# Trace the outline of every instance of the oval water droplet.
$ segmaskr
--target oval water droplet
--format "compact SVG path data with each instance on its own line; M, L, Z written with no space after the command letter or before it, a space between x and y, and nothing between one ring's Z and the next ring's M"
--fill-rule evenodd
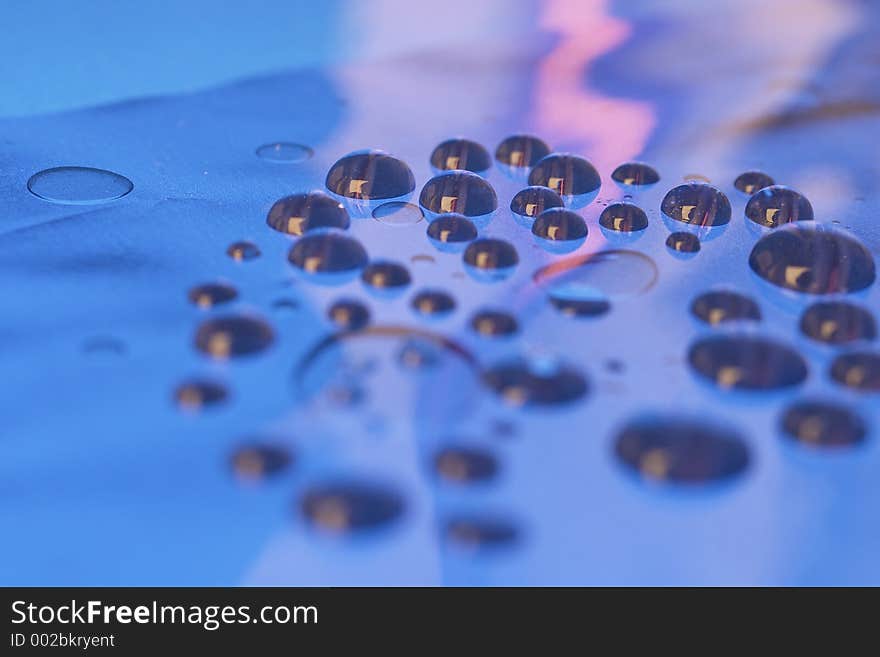
M497 196L491 185L479 175L464 171L451 171L434 177L426 183L421 192L419 202L426 211L435 214L456 213L471 217L480 217L493 213L497 207Z
M589 318L602 316L610 311L611 303L602 291L591 286L575 282L555 284L548 292L548 298L550 302L559 312L568 317L576 317Z
M511 201L510 208L513 214L520 218L532 220L546 210L553 208L562 208L564 204L561 196L548 187L536 186L530 186L517 192Z
M568 404L583 398L588 393L588 384L586 378L575 369L562 363L545 364L523 359L516 359L498 364L484 371L482 378L485 385L511 406L552 406Z
M271 326L264 320L256 316L242 315L228 315L205 320L197 329L194 340L195 347L200 351L216 359L245 356L258 353L266 349L274 342L275 334Z
M456 170L465 170L478 173L488 170L491 166L491 158L487 150L482 145L467 139L457 138L444 141L435 148L430 157L430 164L437 171Z
M517 333L519 329L518 323L515 317L506 312L497 310L484 309L479 311L472 316L470 324L471 328L477 333L485 337L498 337L509 336Z
M277 476L288 469L294 459L290 451L286 446L260 441L262 442L250 442L235 449L230 458L230 464L235 476L240 479L250 481L257 481Z
M34 174L27 182L27 187L30 192L41 199L58 204L78 205L100 204L121 198L133 191L133 183L127 178L111 171L95 168L75 166L63 166L44 170Z
M616 232L634 232L644 230L648 225L648 217L642 209L631 203L622 202L624 203L612 203L605 208L600 215L599 222L602 227L608 230Z
M193 287L189 291L187 295L188 300L193 304L201 308L206 309L222 304L230 302L238 297L238 292L233 286L223 283L208 283Z
M311 275L311 279L317 282L338 283L349 279L366 266L368 259L367 253L361 244L353 238L339 232L317 232L306 235L296 242L289 252L288 257L289 262L305 273Z
M327 315L330 320L338 327L342 330L358 330L366 326L370 320L370 311L366 306L357 300L349 299L340 299L332 304L328 310Z
M229 245L226 251L227 255L238 262L255 259L261 255L261 251L257 245L248 241L238 241Z
M415 190L415 179L412 172L406 163L382 151L374 150L355 151L339 160L329 169L326 179L326 188L339 196L363 201L390 199L406 196Z
M417 224L424 219L424 215L420 207L414 204L400 201L381 204L373 210L372 214L373 218L383 224L395 226L405 226Z
M688 360L694 372L721 388L753 391L783 389L798 385L806 379L808 371L806 363L798 353L789 347L763 338L752 336L721 335L699 339L689 349Z
M476 447L460 446L451 446L440 449L434 456L433 461L434 469L438 477L447 482L460 485L465 484L485 483L496 478L499 468L498 462L494 455L488 450Z
M582 207L591 201L598 192L601 182L600 176L593 165L585 159L571 154L554 154L547 156L536 163L529 174L528 181L529 185L545 186L550 188L562 196L566 204L572 207Z
M276 142L262 145L256 149L256 154L259 158L273 163L292 164L303 162L313 157L314 151L309 147L301 144L289 142Z
M745 216L754 223L767 228L775 228L781 225L797 221L808 221L813 220L813 210L809 201L802 195L796 191L784 186L776 185L760 189L751 196L745 208Z
M465 244L477 238L478 232L475 225L463 215L452 213L440 215L429 224L426 231L427 235L437 247L443 250L454 250L458 248L463 249Z
M701 294L693 300L690 309L692 315L698 319L710 325L715 325L725 322L747 320L757 321L761 319L760 307L750 298L732 291L722 290L715 290Z
M533 235L541 239L557 242L582 241L586 238L588 231L586 223L582 217L574 211L563 208L551 208L541 213L535 220L531 228Z
M384 485L354 481L319 484L308 488L301 497L299 504L300 511L306 521L314 528L332 534L346 534L378 529L388 526L401 517L405 508L404 500L398 492Z
M454 548L474 553L493 552L497 550L511 547L519 541L520 532L517 526L509 520L500 517L480 516L457 516L447 521L444 528L444 534L447 540Z
M830 375L833 381L846 387L862 392L880 392L880 353L865 351L857 351L839 355L833 360L830 370Z
M739 175L734 182L734 187L738 190L750 196L759 190L776 184L772 177L760 171L748 171Z
M229 395L227 388L221 383L205 379L193 379L182 382L174 391L174 399L180 409L186 411L194 412L206 407L220 405L228 399Z
M328 195L321 192L312 192L291 195L278 200L272 206L266 218L267 225L277 231L290 235L301 236L309 231L321 228L328 228L347 229L351 223L347 212L341 203Z
M868 310L859 306L842 301L817 302L806 309L801 317L799 326L802 333L815 341L838 345L861 340L875 340L877 332L875 320Z
M436 317L448 315L455 309L456 303L453 297L449 294L441 290L428 289L421 291L414 296L411 302L411 307L419 314L426 317Z
M550 154L550 148L543 141L536 137L528 135L513 135L504 139L496 148L495 157L499 164L515 169L523 169L532 167L540 160Z
M787 407L782 415L781 424L782 433L787 438L811 447L832 448L849 447L863 442L867 433L865 422L854 412L836 403L816 400L797 402Z
M753 248L749 257L749 265L758 276L775 286L798 292L819 295L825 294L855 292L866 288L874 282L876 276L874 260L870 252L853 237L836 228L811 222L798 222L783 226L760 238Z
M623 428L615 441L615 453L622 464L646 480L675 484L689 485L720 482L742 474L749 465L750 455L746 444L738 435L722 427L688 419L670 418L655 418L632 422Z
M378 291L398 291L407 286L411 283L411 277L407 268L402 264L390 261L378 261L369 264L363 271L361 275L361 279L364 284Z
M691 257L700 251L701 245L699 237L691 233L683 232L674 232L669 235L665 242L666 246L681 257Z
M638 162L628 162L618 166L612 173L611 176L614 181L624 186L649 186L657 183L660 179L658 172L652 167L644 163Z
M675 187L664 196L661 205L661 211L668 217L676 221L703 228L710 228L728 224L731 217L731 207L728 199L720 190L706 183L692 182Z
M513 272L519 261L518 253L512 244L503 240L492 238L481 238L470 243L464 252L462 258L468 272L473 277L481 281L496 281L507 277Z

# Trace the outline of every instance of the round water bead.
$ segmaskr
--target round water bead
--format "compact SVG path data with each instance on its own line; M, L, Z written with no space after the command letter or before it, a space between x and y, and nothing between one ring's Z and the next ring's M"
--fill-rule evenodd
M426 211L435 214L456 213L471 217L480 217L494 212L497 207L497 196L491 185L481 176L465 171L450 171L436 176L427 182L421 191L419 203Z
M853 411L836 403L816 400L795 402L787 407L782 415L781 424L783 435L790 439L812 447L847 447L863 442L867 433L865 422Z
M661 204L661 211L671 219L687 224L707 228L725 225L731 220L731 207L728 199L720 190L708 184L699 182L690 182L678 186L669 191L664 197Z
M781 225L797 221L813 221L813 210L809 201L802 195L796 191L787 187L775 185L760 189L751 196L745 208L745 216L754 223L767 228L775 228Z
M339 196L366 201L398 198L409 194L415 190L415 179L412 172L406 163L382 151L376 150L363 150L346 155L335 163L328 172L326 179L326 188Z
M437 170L465 170L478 173L488 170L491 166L491 157L486 149L482 145L467 139L457 138L444 141L435 148L430 157L431 166Z
M266 218L267 225L276 231L295 236L302 236L308 231L320 228L330 228L347 229L351 223L347 212L341 203L324 193L320 192L310 192L291 195L278 200L272 206Z
M500 164L508 167L522 169L531 167L550 153L550 148L543 141L536 137L528 135L513 135L504 139L496 148L495 157Z

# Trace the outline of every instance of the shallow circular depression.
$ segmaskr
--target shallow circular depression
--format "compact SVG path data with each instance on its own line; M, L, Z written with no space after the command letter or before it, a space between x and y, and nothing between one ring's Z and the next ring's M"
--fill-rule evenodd
M27 184L28 190L37 197L50 202L71 205L85 205L105 203L124 197L133 190L134 185L128 178L112 171L88 167L72 166L63 166L44 170L32 175Z

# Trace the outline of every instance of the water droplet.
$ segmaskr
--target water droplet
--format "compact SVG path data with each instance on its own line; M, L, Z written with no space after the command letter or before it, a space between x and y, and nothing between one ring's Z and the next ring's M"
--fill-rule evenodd
M463 253L463 261L469 274L478 280L485 281L493 281L505 278L512 273L519 261L519 257L515 248L512 244L503 240L492 238L483 238L471 242Z
M513 198L510 204L510 208L513 214L521 218L533 219L546 210L552 208L560 208L564 206L561 196L551 189L547 187L537 186L531 186L519 191Z
M383 204L374 209L372 213L373 218L386 225L399 226L406 226L416 224L420 222L424 219L424 215L420 207L411 203L396 201Z
M431 166L437 171L452 170L465 170L478 173L488 170L491 166L491 158L487 150L481 145L473 141L459 138L444 141L435 148L430 157Z
M541 213L535 220L531 228L533 235L544 240L568 242L566 241L582 241L586 238L588 230L586 223L582 217L574 211L563 208L551 208Z
M611 310L611 303L602 292L594 287L573 282L558 284L552 287L547 294L550 302L559 312L568 317L597 317L605 314Z
M688 351L688 361L697 374L724 389L755 390L768 390L788 388L802 383L807 378L807 365L799 354L787 346L758 337L722 335L704 338L695 342Z
M582 207L591 201L598 192L601 182L600 176L593 165L583 158L569 154L550 154L536 163L529 175L528 184L549 187L565 198L566 204L572 207Z
M691 256L700 251L701 246L699 238L695 234L684 232L674 232L668 236L665 243L668 248L679 254L683 254L687 257Z
M387 261L378 261L369 264L363 271L361 275L361 279L364 284L376 290L389 291L397 292L411 283L411 277L407 268L403 265L395 262Z
M377 529L386 526L399 519L403 513L405 506L403 499L397 492L385 486L352 481L350 482L330 483L314 486L306 490L300 500L299 508L306 521L316 529L333 534L344 534Z
M482 377L484 384L511 406L548 406L566 404L576 401L585 396L588 390L588 384L583 375L567 365L556 363L546 368L543 363L537 363L521 359L501 363L486 370Z
M216 359L223 359L259 353L269 347L274 341L275 336L272 327L264 320L258 317L245 315L227 315L206 320L199 327L195 335L194 344L198 350Z
M433 460L434 469L439 477L445 481L456 484L470 484L490 481L496 477L499 469L498 461L490 451L481 448L461 446L444 447L436 453Z
M365 201L397 198L405 196L413 192L415 188L415 181L412 171L404 162L386 153L376 150L364 150L351 153L338 160L330 169L326 178L326 187L338 196Z
M133 184L128 178L113 172L96 168L73 166L64 166L43 170L33 175L27 182L28 190L37 197L55 203L73 205L97 204L116 200L130 193L133 189Z
M648 225L648 218L644 211L640 208L630 203L622 202L624 203L612 203L605 208L600 215L599 222L602 227L608 230L618 232L634 232L644 230Z
M414 296L411 302L411 307L418 313L423 316L444 316L452 312L456 308L456 303L453 297L444 291L430 289L421 291Z
M358 330L364 327L369 323L370 317L370 311L366 306L357 300L347 299L340 299L332 304L328 310L327 316L338 327L343 330Z
M533 166L540 160L550 154L550 148L541 140L536 137L528 135L515 135L505 138L497 147L495 153L496 160L504 166L519 169L529 168Z
M447 540L456 548L472 552L492 551L512 546L519 540L520 533L516 525L505 519L494 517L476 517L463 516L453 518L446 523L444 531Z
M229 395L226 387L218 382L201 379L193 379L182 383L174 390L174 398L177 404L182 410L195 412L207 407L218 405L226 401Z
M266 223L275 230L289 235L300 236L311 230L322 228L330 228L347 229L351 223L347 212L341 203L328 195L321 192L310 192L297 194L285 197L275 202L272 206L266 218Z
M518 332L519 328L518 323L515 317L503 311L484 309L474 314L471 319L470 326L477 333L485 337L496 337L509 336Z
M764 188L774 185L774 179L765 173L758 171L747 171L738 176L734 182L734 187L738 190L746 194L751 195Z
M825 447L835 448L851 446L863 442L867 432L863 420L854 412L833 402L815 401L801 401L791 405L784 411L781 422L782 433L788 438L811 447Z
M313 157L314 151L307 146L301 144L285 142L277 142L263 145L257 148L256 155L260 158L267 161L275 163L291 164L305 161Z
M759 239L750 254L749 265L758 276L772 284L785 289L811 294L825 294L855 292L866 288L874 282L876 274L874 261L869 251L854 238L836 228L811 222L799 222L783 226Z
M718 482L742 474L748 467L750 460L749 450L743 440L734 433L720 427L685 419L665 418L633 422L626 426L616 438L615 451L619 461L647 480L677 484L696 484Z
M240 446L234 451L230 459L230 463L235 476L243 480L256 481L275 476L285 471L290 465L293 459L289 450L282 445L262 442L255 442Z
M874 319L868 310L856 305L841 301L817 302L810 306L802 315L800 321L800 329L803 334L816 341L831 344L843 344L855 341L875 339L877 331Z
M813 210L811 204L804 196L792 189L782 186L776 185L761 189L752 195L746 206L745 213L746 217L756 224L770 228L775 228L783 224L798 221L809 221L813 219Z
M697 318L710 325L715 325L725 322L743 320L753 320L757 321L761 319L761 312L757 304L751 299L735 292L723 290L716 290L700 294L692 303L690 309L692 314Z
M462 171L451 171L437 176L428 181L423 188L420 195L420 205L427 211L435 214L456 213L471 217L481 217L494 212L497 207L497 199L495 191L487 181L474 173Z
M231 244L226 251L227 255L238 262L255 259L261 255L261 251L257 245L248 241L238 241Z
M646 164L638 162L630 162L619 165L612 173L611 176L614 181L624 186L649 186L657 183L660 178L658 172L652 167Z
M731 216L731 207L728 199L720 190L708 184L696 182L692 182L675 187L666 194L661 204L661 210L667 216L676 221L704 228L719 226L729 223Z
M474 224L461 214L449 213L440 215L429 224L426 231L427 235L439 249L463 249L465 244L476 239L478 232Z
M304 236L289 250L288 261L311 277L315 282L339 283L349 279L366 266L368 259L366 251L358 241L341 233L333 232L319 232Z
M839 384L863 392L880 392L880 353L862 351L842 354L836 357L831 364L830 374L832 379Z
M193 304L203 309L208 309L218 305L232 301L238 297L238 293L233 286L223 283L208 283L193 287L189 291L187 295L189 301Z

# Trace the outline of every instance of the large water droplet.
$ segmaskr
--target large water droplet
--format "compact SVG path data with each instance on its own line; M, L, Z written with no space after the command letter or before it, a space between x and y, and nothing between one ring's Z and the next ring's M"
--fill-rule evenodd
M318 275L312 280L334 283L348 278L367 265L368 257L366 251L358 241L341 233L333 232L319 232L304 236L289 250L288 261L307 274ZM329 279L323 276L330 275Z
M435 148L430 157L431 166L437 171L454 170L465 170L478 173L488 170L491 166L491 158L488 152L482 145L470 140L458 138L444 141Z
M434 317L447 315L455 309L456 303L453 297L444 291L429 289L421 291L414 296L411 302L412 308L418 313L423 316L430 316Z
M790 439L811 447L834 448L851 446L863 442L867 432L865 424L861 418L851 410L832 402L810 400L798 402L791 405L784 411L781 421L782 434Z
M738 176L734 182L734 187L738 190L746 194L751 195L764 188L775 184L772 177L760 171L747 171Z
M498 364L486 370L482 377L484 384L498 395L507 403L513 406L552 406L570 403L578 400L585 396L588 390L587 380L580 372L562 363L555 363L548 367L544 364L521 359L517 359Z
M549 187L565 198L566 204L572 207L581 207L589 203L598 191L601 184L600 176L593 165L583 158L570 154L550 154L535 164L529 175L528 184Z
M238 447L231 456L230 462L234 475L242 480L257 481L279 475L288 469L293 460L290 450L282 445L265 442L252 442Z
M666 194L661 204L661 211L670 218L676 221L704 228L726 225L731 219L731 207L728 199L720 190L708 184L696 182L692 182L675 187Z
M470 326L477 333L485 337L497 337L513 335L518 332L519 328L518 323L515 317L503 311L484 309L474 314L471 319Z
M409 194L415 190L415 181L412 171L404 162L384 152L376 150L364 150L349 154L337 161L330 169L326 178L326 187L332 192L340 196L365 201L398 198Z
M799 354L787 346L755 336L725 336L710 336L696 341L689 350L688 361L697 374L724 389L757 390L768 390L788 388L802 383L807 378L807 365Z
M485 179L473 173L464 171L452 171L436 176L427 182L421 192L419 202L426 211L435 214L456 213L471 217L478 217L490 214L497 208L497 197L493 188Z
M564 206L561 196L548 187L536 186L530 186L517 192L511 201L510 206L512 213L518 217L532 220L546 210L552 208L560 208Z
M825 294L855 292L866 288L874 282L876 275L874 261L869 251L854 238L837 229L812 222L799 222L783 226L759 239L750 254L749 265L756 274L773 285L798 292L813 294Z
M605 208L600 215L599 222L602 227L608 230L616 232L632 232L644 230L648 225L648 217L642 209L631 203L612 203Z
M687 419L669 418L659 418L633 422L627 425L618 436L615 445L615 452L619 461L647 480L677 484L696 484L718 482L743 473L749 465L750 459L748 447L736 434L720 427Z
M551 208L541 213L535 220L531 228L533 235L544 240L564 242L573 241L582 241L586 238L588 231L586 223L582 217L574 211L563 208Z
M805 310L800 319L800 329L803 334L814 340L830 344L843 344L855 341L875 339L877 333L875 320L868 310L856 305L841 301L817 302Z
M224 385L218 382L204 379L193 379L182 383L174 390L174 398L178 406L185 411L198 411L205 407L218 405L226 401L230 395Z
M482 238L471 243L463 253L463 261L471 275L478 280L485 281L493 281L502 279L507 277L512 273L519 261L519 257L515 248L510 242L493 238Z
M756 321L761 319L761 313L757 303L750 298L732 291L716 290L700 294L692 303L690 309L692 314L697 318L710 325L716 325L724 322L746 320L752 320Z
M428 236L438 248L464 248L465 243L475 240L478 234L476 226L468 219L462 215L453 213L440 215L428 225L426 232Z
M223 359L259 353L269 347L274 341L274 331L266 321L258 317L245 315L228 315L206 320L200 325L195 335L194 344L198 350L216 359Z
M659 181L660 177L656 170L652 167L646 164L638 162L629 162L620 165L612 172L611 176L614 181L625 186L649 186L655 184Z
M321 192L311 192L292 195L280 199L273 204L267 216L266 223L275 230L290 235L301 236L309 231L320 228L330 228L347 229L351 223L347 212L341 203L328 195Z
M514 135L506 138L496 147L495 157L499 164L516 169L520 169L532 167L540 160L550 154L550 150L546 143L536 137L528 135Z
M130 193L133 189L133 184L128 178L113 172L96 168L73 166L64 166L44 170L35 174L28 180L27 187L32 194L47 201L61 204L76 205L98 204L118 199Z
M864 351L859 351L842 354L836 357L831 365L830 374L832 379L839 384L863 392L880 392L880 353Z
M370 311L366 306L357 300L347 299L340 299L332 304L328 310L328 318L338 327L343 330L358 330L364 327L369 323L370 317Z
M273 163L292 164L302 162L309 159L314 155L314 151L309 147L301 144L286 142L277 142L260 146L256 150L256 155L262 159Z
M796 221L809 221L813 219L813 210L811 204L803 195L792 189L782 186L770 186L759 190L750 197L745 209L745 216L753 222L763 227L774 228L784 224Z
M405 508L403 498L395 491L383 485L352 481L321 484L307 489L300 500L299 508L306 521L316 529L333 534L343 534L377 529L386 526L399 519Z
M193 287L189 291L187 295L189 301L193 304L201 308L206 309L225 303L232 301L238 297L237 291L233 286L223 283L208 283Z

